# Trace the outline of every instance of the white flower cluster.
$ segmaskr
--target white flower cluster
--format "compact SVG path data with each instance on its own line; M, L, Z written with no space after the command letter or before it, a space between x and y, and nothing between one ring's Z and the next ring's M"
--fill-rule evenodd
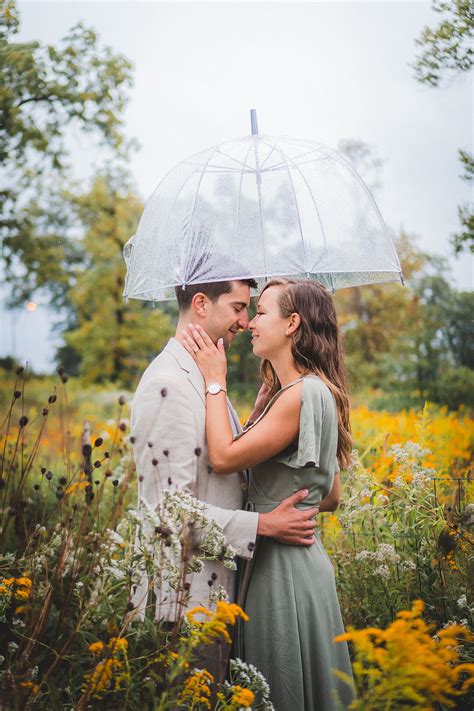
M404 445L398 444L394 444L391 448L389 453L393 455L395 462L399 467L401 473L393 481L394 486L398 488L407 486L407 482L403 475L405 473L409 473L412 475L411 486L416 489L421 489L431 482L432 477L434 476L435 470L431 468L422 466L422 459L431 453L430 449L421 447L418 443L408 440Z
M252 691L258 696L258 705L252 707L264 711L275 711L274 707L270 699L270 688L263 674L252 664L247 664L240 659L230 659L230 682L224 682L223 687L223 691L229 691L232 685L239 685Z
M136 559L142 559L138 566L141 571L147 569L149 574L156 577L156 572L159 571L158 582L159 587L164 581L176 590L182 582L183 563L187 573L202 571L203 560L219 560L229 569L236 569L235 557L239 552L228 544L220 524L208 516L206 504L194 497L185 490L165 490L156 509L142 499L139 511L128 511L128 520L130 525L138 525L139 531L133 550Z
M357 553L355 557L356 561L366 561L364 560L385 564L395 564L400 562L400 555L396 552L394 547L392 544L384 543L380 543L374 551L364 550Z
M223 586L219 584L218 586L211 589L210 596L210 603L214 604L219 601L230 602L229 595L227 591Z

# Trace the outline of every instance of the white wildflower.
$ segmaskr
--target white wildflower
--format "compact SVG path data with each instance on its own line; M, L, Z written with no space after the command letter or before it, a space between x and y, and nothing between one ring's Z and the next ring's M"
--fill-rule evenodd
M215 604L216 602L221 601L229 602L229 596L227 590L223 586L219 584L217 588L213 588L210 593L210 602Z
M389 567L387 565L383 564L374 570L374 575L380 577L385 580L389 580L391 576Z
M377 546L376 553L376 560L381 562L396 563L400 562L400 556L395 550L394 546L390 544L385 543L381 543Z
M467 598L466 594L462 594L457 601L457 604L459 608L466 608L468 607Z

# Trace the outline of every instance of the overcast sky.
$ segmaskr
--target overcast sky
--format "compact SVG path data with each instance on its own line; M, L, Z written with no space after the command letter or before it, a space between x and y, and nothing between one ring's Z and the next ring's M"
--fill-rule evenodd
M384 161L381 188L375 196L386 222L397 233L401 226L417 235L420 248L446 256L450 255L449 236L459 228L457 206L469 198L468 186L459 179L461 170L457 157L457 148L472 149L472 78L465 76L447 83L443 88L431 89L418 84L409 65L417 55L414 41L425 25L440 21L428 2L201 3L115 2L36 2L19 2L22 18L21 39L55 43L79 20L98 29L102 40L127 56L135 64L135 82L126 116L128 135L137 137L142 147L131 162L139 193L146 199L166 171L188 155L212 145L250 132L249 108L257 108L260 133L313 139L335 148L340 140L354 138L370 144ZM0 351L30 360L36 369L46 369L50 366L54 340L46 337L52 317L44 303L34 313L22 312L5 316ZM465 254L459 261L451 257L453 286L472 289L472 261ZM87 137L74 136L71 144L78 174L84 176L90 168Z

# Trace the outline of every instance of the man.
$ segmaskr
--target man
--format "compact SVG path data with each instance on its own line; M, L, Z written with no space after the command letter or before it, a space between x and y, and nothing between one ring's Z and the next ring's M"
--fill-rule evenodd
M246 483L245 474L238 472L224 476L213 473L209 463L205 434L205 416L206 398L213 397L213 390L206 392L203 377L193 360L182 345L182 334L190 322L200 324L215 343L222 336L226 349L230 346L237 332L248 327L248 308L250 301L250 287L257 287L253 278L188 286L176 289L179 311L179 320L175 335L144 372L133 401L131 421L131 431L139 481L139 498L155 508L163 487L185 489L207 504L207 515L215 519L222 527L228 543L238 549L241 557L250 559L257 535L274 537L288 544L309 545L313 544L316 509L297 510L293 505L305 498L307 492L298 492L284 501L272 512L261 514L241 510ZM235 593L235 574L217 561L205 561L203 572L192 574L187 606L209 605L209 580L214 580L223 585L232 600ZM171 590L168 599L160 604L159 616L171 621L177 616L177 607ZM135 592L134 601L142 613L146 604L147 586L145 581ZM229 402L229 411L236 432L240 429L237 417ZM166 471L159 465L165 460Z

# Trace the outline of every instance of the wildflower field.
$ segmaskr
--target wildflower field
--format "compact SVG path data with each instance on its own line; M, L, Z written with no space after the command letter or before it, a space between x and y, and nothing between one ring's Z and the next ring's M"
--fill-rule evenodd
M154 621L152 610L158 603L153 586L177 588L184 609L188 575L206 558L216 558L233 567L233 552L214 523L208 521L200 504L189 495L168 490L157 511L137 509L136 480L129 431L129 395L107 390L88 391L60 370L58 379L28 379L21 370L11 384L2 383L0 514L0 709L271 709L268 686L258 670L234 659L227 681L215 679L203 662L206 648L228 644L234 623L247 624L245 612L228 601L218 579L210 581L209 606L191 610L174 626ZM335 566L341 606L351 646L358 696L352 709L469 709L473 707L474 653L472 630L474 610L474 486L470 466L474 428L471 414L462 410L455 413L428 404L421 412L376 412L361 404L354 406L352 418L356 449L353 468L343 473L343 502L337 513L318 517L319 532ZM142 621L131 600L131 590L147 575L150 610ZM197 547L193 532L197 528L205 531Z

